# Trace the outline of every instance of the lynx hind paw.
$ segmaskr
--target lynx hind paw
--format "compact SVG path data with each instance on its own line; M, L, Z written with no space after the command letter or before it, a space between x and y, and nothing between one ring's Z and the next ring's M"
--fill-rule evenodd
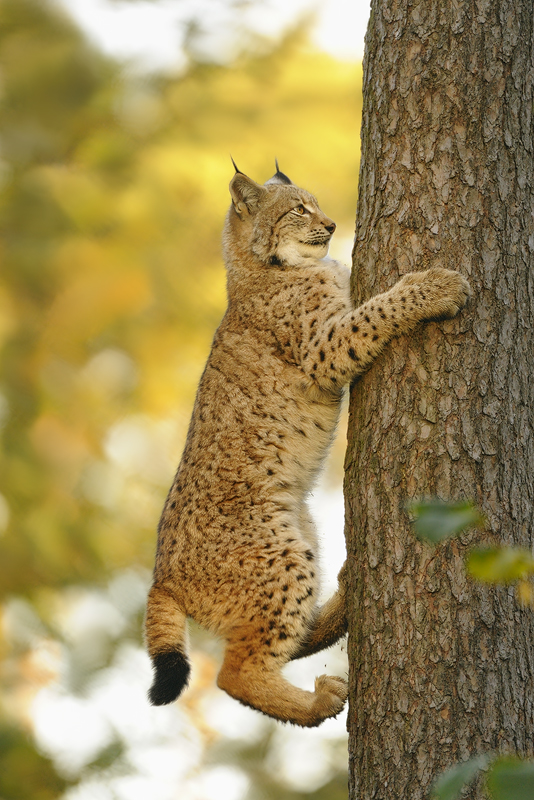
M317 701L321 706L321 715L323 719L329 718L335 716L342 711L348 696L348 684L343 678L332 676L322 675L315 679L315 690L317 697Z

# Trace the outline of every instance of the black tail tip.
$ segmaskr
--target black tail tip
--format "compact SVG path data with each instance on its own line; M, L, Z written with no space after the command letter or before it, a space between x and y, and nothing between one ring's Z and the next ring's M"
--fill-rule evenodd
M182 692L188 683L190 674L190 665L186 657L180 652L159 653L152 659L155 672L154 679L148 695L151 704L157 706L168 704L174 701Z

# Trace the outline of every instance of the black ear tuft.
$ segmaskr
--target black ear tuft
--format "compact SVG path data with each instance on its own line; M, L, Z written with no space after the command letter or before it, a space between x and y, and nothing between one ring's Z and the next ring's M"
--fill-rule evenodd
M276 184L288 185L292 185L292 182L287 175L280 171L277 159L275 159L276 172L275 175L266 182L265 185Z
M235 172L239 174L245 174L241 172L237 166L232 156L230 155L231 160L233 165L235 169Z

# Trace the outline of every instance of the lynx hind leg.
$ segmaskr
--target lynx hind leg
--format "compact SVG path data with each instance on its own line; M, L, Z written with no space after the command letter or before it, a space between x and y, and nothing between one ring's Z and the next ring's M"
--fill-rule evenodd
M346 597L347 567L346 561L338 576L338 589L327 602L316 610L310 623L306 634L301 641L297 649L291 656L292 660L308 656L334 645L347 631Z
M316 575L310 552L300 540L290 538L285 541L289 545L275 558L271 569L263 567L261 585L257 587L257 601L249 620L224 631L227 644L224 661L218 677L217 685L236 699L276 719L305 727L318 726L324 719L335 716L342 710L347 696L347 688L344 679L322 676L316 680L314 693L294 686L281 675L283 665L289 662L309 629L315 608Z
M229 641L226 651L225 658L217 682L218 686L230 695L244 704L252 707L275 719L304 727L315 727L328 718L334 717L343 710L348 693L346 681L342 678L323 675L316 679L314 692L307 691L294 686L281 675L281 668L290 657L289 650L286 654L270 652L266 649L257 653L253 656L244 656L243 649L249 651L250 641Z

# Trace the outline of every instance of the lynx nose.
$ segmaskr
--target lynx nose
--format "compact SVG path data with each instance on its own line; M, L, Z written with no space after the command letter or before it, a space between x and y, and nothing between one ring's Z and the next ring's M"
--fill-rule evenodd
M336 225L333 221L329 220L328 221L325 225L325 229L331 234L333 234L336 229Z

